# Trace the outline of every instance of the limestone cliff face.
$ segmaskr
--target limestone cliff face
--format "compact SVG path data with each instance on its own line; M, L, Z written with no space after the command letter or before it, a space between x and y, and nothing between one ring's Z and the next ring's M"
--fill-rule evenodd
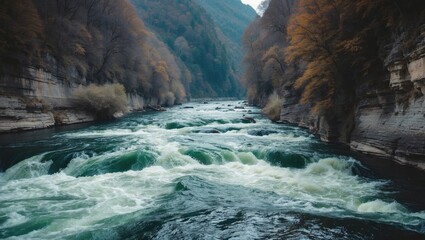
M89 112L76 108L74 104L73 94L80 83L84 83L84 79L74 80L69 81L44 70L31 67L27 67L21 71L19 75L5 74L0 77L0 133L4 132L39 129L50 127L57 125L63 125L95 121L95 116ZM128 94L129 110L135 110L142 109L144 104L143 98L135 94ZM78 76L73 77L78 78Z
M405 57L397 59L392 59L388 64L387 68L390 74L389 85L387 89L378 90L371 92L359 102L355 120L355 126L352 136L350 145L352 149L361 152L385 157L389 157L401 162L411 164L421 168L425 170L425 57L425 48L420 48Z
M297 124L303 127L309 128L313 132L319 134L322 140L345 143L354 151L366 154L395 160L402 163L412 165L425 170L425 48L418 47L414 52L406 55L400 55L396 58L389 57L387 63L388 77L381 87L368 87L358 86L357 92L358 96L357 106L350 110L344 111L335 115L345 116L344 118L332 119L311 114L309 110L311 106L299 104L300 94L290 86L284 89L282 94L283 98L281 120Z

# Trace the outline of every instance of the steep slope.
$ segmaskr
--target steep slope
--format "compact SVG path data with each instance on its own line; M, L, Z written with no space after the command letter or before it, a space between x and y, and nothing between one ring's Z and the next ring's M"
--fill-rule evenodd
M211 16L215 23L218 27L219 35L222 41L225 45L231 59L233 65L236 66L236 71L239 77L241 77L243 73L242 66L243 53L242 46L242 37L245 30L248 26L257 16L257 15L254 9L248 5L243 4L240 0L196 0L197 3L205 9L207 13Z
M241 44L242 40L243 33L250 23L254 20L257 15L254 9L248 5L243 4L240 0L216 0L212 1L206 0L196 0L197 3L205 9L208 14L212 17L214 21L217 25L229 39L236 43Z
M241 92L235 72L235 67L231 64L228 53L223 43L217 33L215 23L202 7L192 0L166 1L132 0L138 10L139 14L147 25L185 64L192 74L192 81L190 85L190 93L192 97L225 97L238 96Z
M264 107L267 103L269 98L274 92L278 92L282 89L282 84L293 78L294 70L298 66L285 61L284 49L288 45L286 28L293 6L294 1L290 0L276 0L270 2L269 7L261 18L258 18L250 24L244 33L243 40L243 46L246 52L244 59L245 70L243 78L243 82L247 88L247 96L250 103Z
M123 103L119 111L124 112L128 109L142 109L146 101L150 104L172 105L186 100L186 88L190 80L187 70L163 44L151 33L146 29L130 1L88 0L63 1L19 0L16 1L1 1L0 6L0 101L0 131L22 130L42 128L56 125L90 121L97 117L111 118L115 111L108 111L114 101L112 94L118 96ZM104 85L103 88L87 87L91 84Z
M274 105L281 112L279 120L298 124L320 135L323 140L347 144L354 151L394 160L416 166L425 170L425 46L425 7L423 1L391 1L385 0L373 1L367 0L351 1L337 0L331 5L327 0L272 0L263 17L252 23L245 33L244 45L248 52L244 59L247 65L244 79L248 89L249 102L262 106ZM269 97L275 91L281 99L281 104L272 104Z

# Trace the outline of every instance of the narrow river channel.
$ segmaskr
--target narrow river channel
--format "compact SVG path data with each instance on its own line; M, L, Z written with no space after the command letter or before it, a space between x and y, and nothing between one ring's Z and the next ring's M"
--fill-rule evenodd
M425 238L425 202L413 203L402 196L405 190L389 178L378 176L364 164L334 146L324 143L304 130L294 126L274 124L260 115L260 109L244 106L236 101L191 103L172 108L165 112L135 113L113 122L61 129L1 136L0 155L0 238L11 239L418 239ZM244 120L244 115L256 119L255 123Z

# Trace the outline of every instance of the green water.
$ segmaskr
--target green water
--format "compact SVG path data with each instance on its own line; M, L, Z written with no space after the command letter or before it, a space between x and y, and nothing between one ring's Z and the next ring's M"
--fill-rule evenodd
M194 108L174 107L166 112L133 114L117 121L69 129L51 130L1 136L0 211L0 238L5 239L418 239L425 238L425 203L421 202L424 189L413 180L402 183L414 190L406 193L398 182L376 172L343 152L340 148L323 143L302 129L287 125L277 125L262 117L256 108L235 109L241 102L212 102L208 104L195 103L185 104ZM243 115L254 117L257 123L245 123ZM411 200L416 192L419 199L415 202Z

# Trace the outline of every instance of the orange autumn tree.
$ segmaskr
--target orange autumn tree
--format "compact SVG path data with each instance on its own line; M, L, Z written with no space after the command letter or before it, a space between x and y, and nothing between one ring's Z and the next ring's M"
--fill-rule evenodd
M290 18L287 30L289 45L285 50L285 57L287 62L298 62L305 66L303 73L295 82L294 87L302 91L301 104L313 103L312 111L316 113L334 112L338 107L342 111L355 101L354 84L368 79L368 85L384 83L385 71L383 55L387 55L385 45L389 43L388 38L401 39L403 31L409 31L410 40L404 38L401 51L408 52L414 49L417 37L421 32L418 17L425 18L421 11L425 6L425 2L421 0L404 1L400 0L359 0L355 1L343 0L300 0L295 11ZM399 29L403 25L410 25L411 29Z
M269 101L269 97L274 93L278 93L281 89L288 71L288 67L284 58L284 49L287 44L286 39L286 32L288 19L291 13L294 4L292 0L273 0L271 1L264 1L264 6L268 6L264 13L263 17L256 19L246 30L243 37L243 46L246 52L244 59L245 71L243 78L242 77L243 84L247 86L248 101L252 104L258 105L264 107Z
M304 72L296 81L294 85L296 89L303 89L302 96L300 102L303 104L314 102L312 111L317 113L329 110L333 107L337 96L336 92L344 80L344 69L342 69L342 56L348 46L341 46L344 23L348 10L351 6L351 1L341 0L301 0L298 4L296 11L291 17L287 29L288 33L289 45L285 51L285 57L287 62L291 62L298 61L306 65ZM357 52L359 43L354 41L345 42L352 45L349 49Z

